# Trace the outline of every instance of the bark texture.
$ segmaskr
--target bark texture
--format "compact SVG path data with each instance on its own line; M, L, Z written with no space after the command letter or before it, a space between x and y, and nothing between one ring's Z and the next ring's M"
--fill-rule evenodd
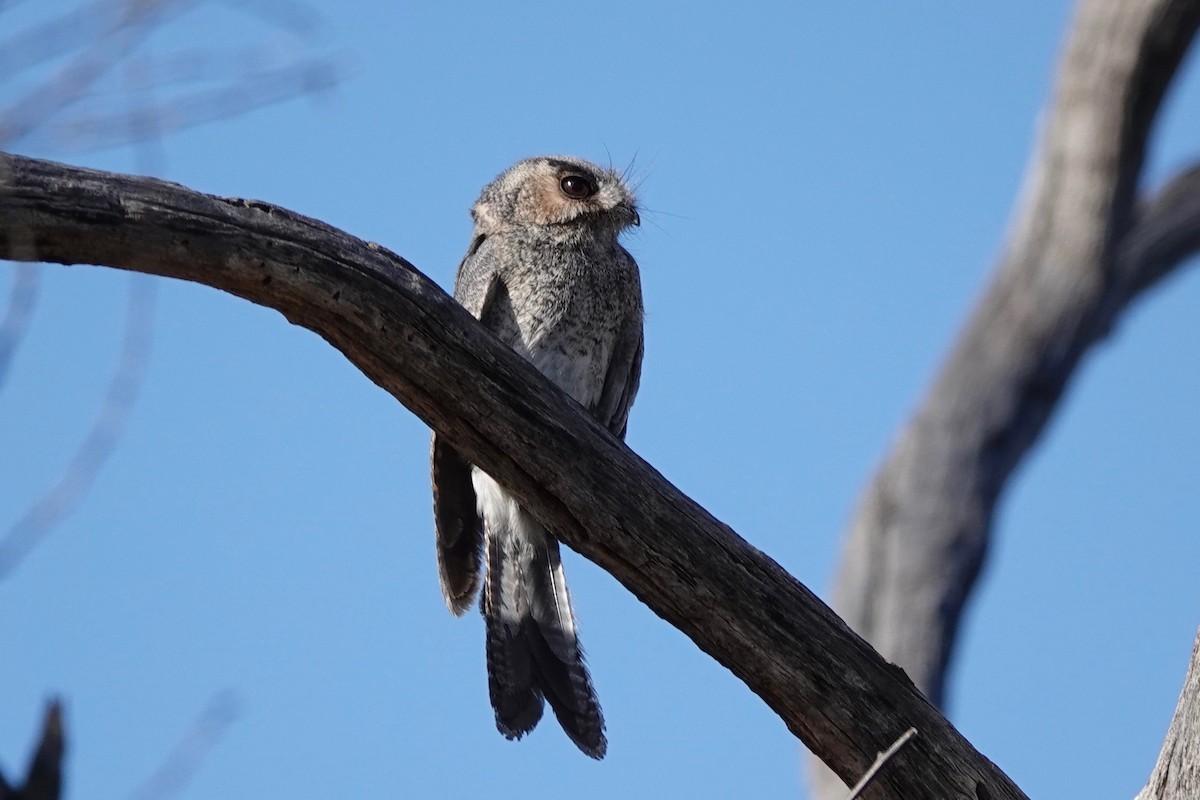
M98 264L201 282L282 312L290 321L313 330L507 488L566 543L613 574L642 601L744 681L845 781L853 783L902 732L915 727L921 735L895 757L863 796L871 798L1023 798L1021 791L957 732L898 669L886 662L810 592L775 563L676 489L520 357L489 335L463 308L401 258L317 221L259 202L209 197L163 181L86 170L13 156L0 156L0 258Z
M1132 301L1195 252L1200 238L1200 177L1193 168L1139 206L1134 200L1150 130L1165 92L1200 23L1200 3L1195 0L1085 0L1079 5L1065 49L1042 139L1031 161L1024 196L1015 213L1016 222L991 282L930 389L869 484L848 529L833 604L851 626L906 672L936 705L943 705L946 674L964 609L986 555L997 501L1013 472L1040 435L1087 351L1106 335Z
M1163 746L1147 786L1137 795L1136 800L1194 800L1200 796L1200 635L1197 635L1183 689Z

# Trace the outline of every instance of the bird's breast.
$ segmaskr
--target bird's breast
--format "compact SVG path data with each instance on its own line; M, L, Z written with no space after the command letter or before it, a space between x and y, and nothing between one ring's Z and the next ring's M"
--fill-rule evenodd
M618 271L620 265L614 259L599 257L586 258L576 252L537 259L541 268L517 270L509 284L520 341L513 345L545 375L585 407L591 407L599 400L615 340L622 321L630 310L626 279Z

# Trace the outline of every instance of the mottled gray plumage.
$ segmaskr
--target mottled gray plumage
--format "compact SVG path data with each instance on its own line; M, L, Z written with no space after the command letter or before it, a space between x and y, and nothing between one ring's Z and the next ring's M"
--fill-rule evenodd
M641 286L636 263L618 241L621 231L639 222L634 196L617 174L576 158L542 157L520 161L486 186L471 212L476 224L470 247L456 277L455 297L492 332L532 363L618 436L623 437L639 381L643 350ZM432 437L432 473L439 568L445 600L453 613L461 615L472 602L483 572L482 610L485 618L489 691L499 730L508 738L520 738L538 724L546 699L565 731L585 754L600 759L606 751L603 717L580 649L556 539L491 478L464 460L442 437Z

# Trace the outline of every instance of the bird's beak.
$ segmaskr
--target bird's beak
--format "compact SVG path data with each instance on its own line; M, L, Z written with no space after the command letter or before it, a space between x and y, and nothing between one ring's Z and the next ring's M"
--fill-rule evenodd
M628 203L623 203L619 204L627 213L630 220L630 224L634 226L640 226L640 216L635 205Z

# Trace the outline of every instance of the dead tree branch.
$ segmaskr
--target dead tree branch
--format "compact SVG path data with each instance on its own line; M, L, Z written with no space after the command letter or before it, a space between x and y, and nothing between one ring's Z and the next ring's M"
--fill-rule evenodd
M1137 207L1135 197L1149 135L1165 93L1200 23L1198 0L1083 0L1078 8L1060 68L1041 143L1032 160L1024 196L1015 213L1016 224L992 280L931 388L868 486L847 533L833 605L887 658L902 666L933 702L943 704L946 674L962 616L987 551L996 504L1011 475L1043 431L1086 353L1112 328L1130 303L1200 247L1200 179L1194 169L1180 176L1154 198Z
M864 796L878 798L1025 797L1008 778L968 743L897 669L884 661L806 588L683 494L594 421L528 363L488 334L460 305L399 257L322 223L264 203L207 196L161 181L92 171L12 156L0 157L0 257L106 265L205 283L275 310L324 337L360 369L506 487L569 545L613 574L644 603L738 676L776 712L791 730L845 779L853 781L904 731L913 726L922 733L885 770Z
M1198 635L1192 653L1182 692L1156 765L1146 786L1137 796L1136 800L1192 800L1200 795L1200 635Z
M38 745L31 758L23 784L19 786L12 785L0 774L0 800L59 800L62 793L62 763L66 748L62 706L56 698L48 703L44 714L42 731Z

